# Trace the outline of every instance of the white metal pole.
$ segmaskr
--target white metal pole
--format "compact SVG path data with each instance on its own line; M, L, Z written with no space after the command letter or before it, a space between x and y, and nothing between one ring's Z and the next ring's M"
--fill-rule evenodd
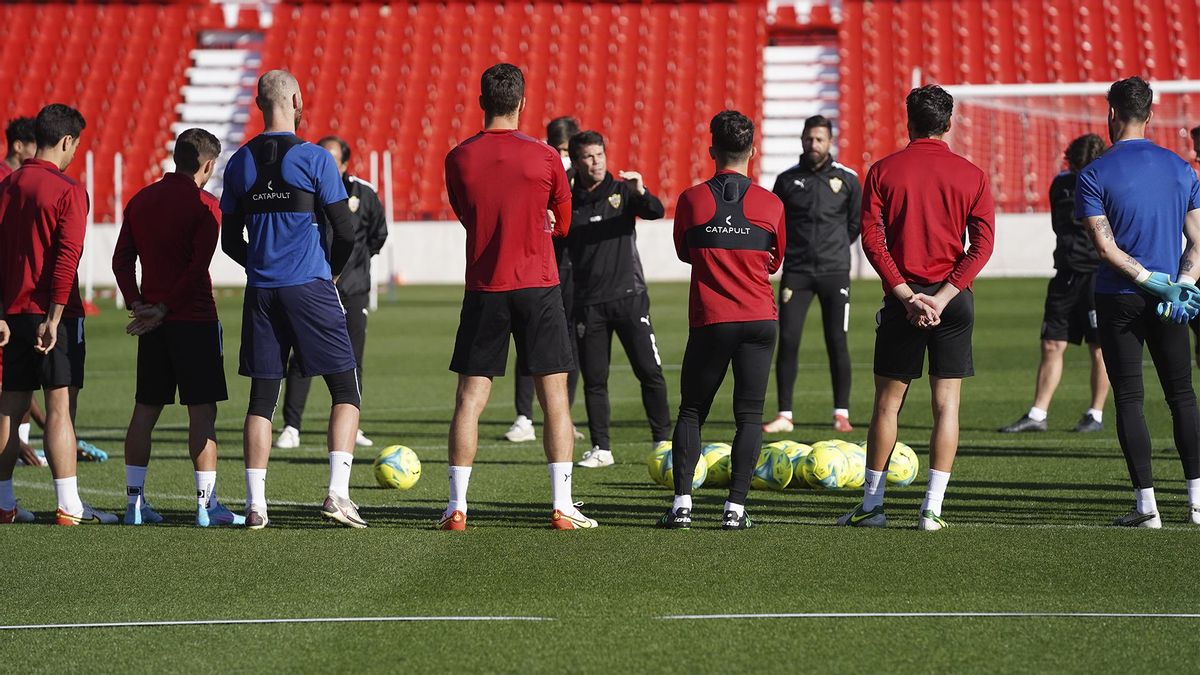
M379 174L379 156L378 152L373 150L370 154L369 161L369 180L371 184L377 187L379 186L378 178Z
M392 171L392 164L390 151L384 151L382 157L383 163L382 172L386 220L390 226L394 221L393 194Z
M84 264L85 294L84 299L88 302L93 302L94 298L93 261L92 248L89 244L92 238L92 232L94 225L94 207L88 209L85 221ZM90 149L85 156L85 188L91 200L94 195L94 154Z
M113 174L114 186L114 223L117 233L119 233L123 222L123 155L118 151L114 156ZM124 306L124 302L119 286L116 286L114 290L114 298L116 307L121 310Z

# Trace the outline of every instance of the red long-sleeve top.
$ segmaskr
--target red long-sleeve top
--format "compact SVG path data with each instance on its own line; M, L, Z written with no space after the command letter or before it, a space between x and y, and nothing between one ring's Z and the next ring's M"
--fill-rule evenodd
M987 178L983 171L964 158L952 152L944 141L932 139L916 139L904 149L877 161L869 170L863 189L861 242L868 260L883 280L885 292L907 282L929 285L947 282L961 290L968 288L991 256L994 242L994 204ZM964 247L964 233L969 240L970 249Z
M558 153L547 145L516 130L486 130L462 142L446 156L445 177L449 203L466 230L466 289L472 291L502 291L555 286L560 282L552 238L566 236L571 222L571 189ZM555 224L550 226L547 210L554 212Z
M128 305L140 301L150 304L163 303L167 308L166 321L214 321L218 318L213 294L209 267L219 239L220 217L219 202L215 196L198 187L192 177L178 173L167 173L161 180L142 189L128 202L113 256L112 264L117 283ZM140 257L143 278L139 287L135 270Z
M710 180L687 189L677 201L674 225L674 241L679 259L692 266L689 308L689 325L694 328L720 323L774 320L778 317L770 275L779 270L786 247L786 222L783 204L777 196L735 172L721 171ZM744 220L717 218L718 210L714 190L732 201L741 190L746 190L740 204Z
M25 161L20 169L0 183L0 297L6 314L47 314L52 303L64 305L63 317L78 318L84 315L78 288L77 272L84 244L89 199L84 187L66 175L53 162L32 158Z

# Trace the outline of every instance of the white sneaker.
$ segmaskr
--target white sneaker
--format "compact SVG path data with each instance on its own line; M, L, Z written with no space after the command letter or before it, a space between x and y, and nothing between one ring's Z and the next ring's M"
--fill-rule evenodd
M536 440L536 436L532 422L528 417L521 415L516 418L510 429L505 433L505 437L508 441L516 443L532 441Z
M608 450L603 450L598 447L594 447L585 453L582 460L577 463L577 466L588 468L598 468L614 465L614 460L612 452Z
M1120 527L1159 529L1162 527L1161 519L1158 513L1142 514L1135 509L1130 510L1128 513L1114 520L1113 525Z
M766 433L781 433L792 432L795 428L792 420L779 414L775 419L768 423L763 425L763 431Z
M285 426L275 443L275 447L281 449L293 449L298 448L300 444L299 437L299 430L291 426Z
M375 444L370 438L366 437L362 430L358 429L355 444L360 447L371 447Z
M1190 505L1187 522L1194 525L1200 525L1200 505Z
M949 526L945 520L931 510L927 509L922 511L919 517L917 529L921 531L936 531Z

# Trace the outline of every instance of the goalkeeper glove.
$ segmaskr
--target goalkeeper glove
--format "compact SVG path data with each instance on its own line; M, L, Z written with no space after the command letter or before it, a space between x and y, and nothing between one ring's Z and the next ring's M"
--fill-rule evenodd
M1189 315L1186 305L1182 305L1169 302L1160 302L1157 306L1157 313L1160 320L1164 323L1169 323L1184 324L1191 320L1196 315Z

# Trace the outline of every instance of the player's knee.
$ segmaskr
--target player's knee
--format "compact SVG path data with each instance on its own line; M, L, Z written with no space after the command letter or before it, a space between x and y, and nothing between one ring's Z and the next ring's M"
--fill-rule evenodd
M357 407L361 407L361 394L355 368L344 372L324 376L331 398L332 405L347 404Z
M1067 341L1055 340L1042 340L1042 352L1046 355L1057 355L1062 354L1065 350L1067 345Z
M254 378L252 380L247 415L258 416L268 419L272 419L278 403L281 386L281 379L266 379Z

